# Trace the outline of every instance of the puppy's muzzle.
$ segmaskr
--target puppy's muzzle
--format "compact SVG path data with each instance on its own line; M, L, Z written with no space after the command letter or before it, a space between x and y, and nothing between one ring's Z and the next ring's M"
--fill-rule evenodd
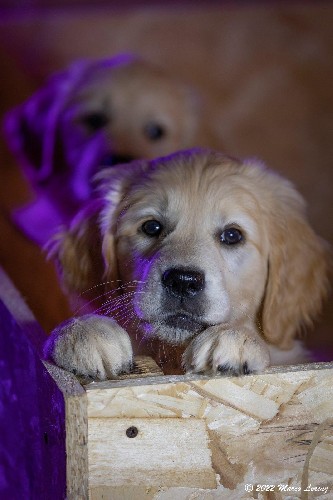
M162 285L165 291L164 307L167 314L163 322L169 327L178 331L178 341L183 342L190 336L192 336L206 328L206 324L202 320L202 315L204 307L203 292L205 288L205 274L198 270L179 268L169 268L162 274L161 279ZM179 336L180 331L184 332ZM175 338L171 339L175 342Z
M162 284L169 295L178 299L189 299L193 298L203 291L205 286L205 277L202 272L194 270L187 270L179 268L170 268L163 273L162 278Z

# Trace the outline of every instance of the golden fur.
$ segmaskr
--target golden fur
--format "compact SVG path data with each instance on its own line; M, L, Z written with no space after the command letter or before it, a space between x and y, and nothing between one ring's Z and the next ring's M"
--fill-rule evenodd
M294 340L302 328L310 326L319 312L328 287L329 252L326 243L317 236L307 222L304 200L287 180L273 173L257 161L240 161L210 150L192 150L151 161L139 161L117 168L105 170L100 176L100 199L79 215L70 228L59 237L53 248L53 254L59 261L64 283L69 291L79 293L91 289L96 297L101 294L99 284L105 282L104 306L98 311L111 316L131 335L134 351L154 354L163 365L159 345L176 345L184 352L182 360L185 371L246 373L260 371L276 360L280 363L301 361L305 354ZM46 349L47 355L63 367L101 379L114 374L109 370L95 369L93 359L106 357L109 364L112 355L91 342L88 350L82 347L82 337L86 343L90 333L74 338L69 327L65 332L61 325L52 336ZM154 234L147 234L147 221L153 221ZM79 360L70 357L74 351L81 354ZM127 366L132 355L128 350Z

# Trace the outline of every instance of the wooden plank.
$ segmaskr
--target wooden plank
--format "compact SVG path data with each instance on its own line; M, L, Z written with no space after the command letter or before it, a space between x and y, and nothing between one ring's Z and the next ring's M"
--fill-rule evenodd
M62 394L50 376L26 337L24 332L0 300L0 360L1 372L0 395L0 498L17 500L26 498L61 499L66 498L65 408Z
M87 406L86 394L84 390L78 383L76 379L72 374L61 369L55 366L45 362L44 364L52 378L54 383L60 388L64 402L65 408L65 419L64 423L65 431L66 465L66 498L69 500L86 499L88 495L88 429Z
M139 377L148 377L159 376L163 375L163 371L161 369L154 360L150 357L141 355L142 356L136 356L134 360L134 367L133 371L129 374L121 375L118 379L126 379L133 378L137 379Z
M88 497L87 404L84 390L73 375L47 363L41 361L42 347L46 337L33 315L5 273L0 268L0 361L1 373L0 396L0 408L5 408L0 413L0 498L20 499L25 498L50 498L83 499Z
M98 419L89 420L89 477L91 490L99 486L109 487L127 485L143 485L147 487L184 486L189 486L201 488L216 488L216 476L211 463L211 452L208 445L208 435L203 421L199 419L192 419L188 422L181 419ZM135 437L129 437L127 432L135 428Z
M273 369L259 375L210 379L206 377L157 377L149 379L105 382L87 386L89 448L94 440L94 453L89 452L90 470L94 469L101 441L106 439L109 444L108 452L114 462L123 454L118 449L118 435L114 434L111 440L107 438L107 431L101 429L121 428L122 422L140 422L147 429L153 424L156 431L152 440L153 446L145 456L145 473L134 477L141 486L146 486L152 499L186 498L210 492L211 498L230 498L231 491L238 498L254 498L253 494L245 491L245 484L273 485L275 498L284 498L287 487L292 499L321 497L329 499L333 492L333 396L333 364L317 364L304 366ZM191 423L201 421L204 425L203 433L209 437L211 469L220 480L215 488L185 484L181 485L168 476L168 467L164 471L162 458L156 473L155 448L159 453L159 443L166 443L168 434L176 440L180 437L175 429L171 435L172 421L183 422L183 432L191 432ZM94 483L92 498L99 499L111 486L101 467L99 478ZM128 479L122 483L120 473L113 486L124 495L130 495L133 484ZM163 429L165 425L170 427L169 434L164 432L162 441L158 440L158 428ZM305 490L309 484L322 489L315 492ZM163 483L164 472L170 481ZM190 452L196 454L196 449L194 445ZM132 470L136 471L137 467L134 462Z

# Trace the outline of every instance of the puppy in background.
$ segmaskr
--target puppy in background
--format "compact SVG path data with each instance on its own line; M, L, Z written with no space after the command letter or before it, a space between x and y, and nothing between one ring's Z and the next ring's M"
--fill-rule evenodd
M90 198L93 188L92 178L101 168L139 158L152 158L170 153L180 149L190 147L198 143L200 117L200 98L192 88L169 76L159 69L131 55L122 55L106 60L76 62L64 71L55 75L35 94L26 102L9 113L5 122L5 128L9 142L37 196L33 203L18 210L14 215L17 225L32 239L42 245L52 236L59 224L68 222L80 207Z
M51 252L58 262L63 282L68 291L75 294L89 291L104 302L95 312L105 315L90 314L69 320L54 330L45 347L46 357L65 369L96 379L110 378L130 369L133 352L152 355L167 373L176 373L175 358L166 347L172 346L182 351L182 366L186 372L243 374L261 371L270 364L288 364L304 361L307 355L300 342L295 340L298 333L317 317L328 288L329 252L326 243L315 234L307 221L305 202L288 181L270 171L257 161L240 161L210 150L189 150L152 161L138 161L114 168L106 169L100 174L100 197L78 215L67 230L58 236Z

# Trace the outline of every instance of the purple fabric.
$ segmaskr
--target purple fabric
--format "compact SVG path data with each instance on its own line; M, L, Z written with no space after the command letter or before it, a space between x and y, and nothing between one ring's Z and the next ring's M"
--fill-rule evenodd
M12 214L13 220L18 227L33 241L42 246L54 236L55 228L61 227L63 220L53 204L48 198L40 196L37 200L28 205L15 210Z

